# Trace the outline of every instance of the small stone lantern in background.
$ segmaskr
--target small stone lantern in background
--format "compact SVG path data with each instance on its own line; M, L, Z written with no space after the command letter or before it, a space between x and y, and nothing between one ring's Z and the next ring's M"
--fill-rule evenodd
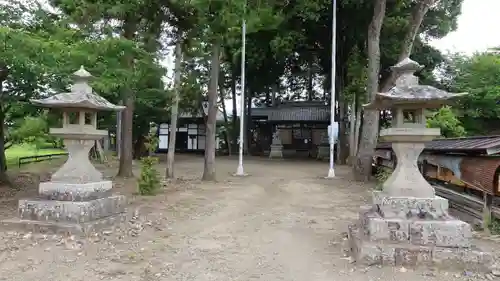
M277 127L272 135L272 142L270 146L270 151L269 158L271 159L275 158L282 159L283 157L283 147L280 134L280 131Z
M492 256L471 246L472 233L470 225L449 215L448 210L448 200L435 195L434 189L423 177L417 168L417 160L426 142L440 136L440 129L426 127L425 109L436 108L448 103L453 98L465 95L465 93L456 94L443 91L431 86L419 85L418 79L413 73L423 68L418 63L407 58L391 68L398 77L395 87L385 93L378 93L374 101L364 107L370 109L385 110L390 109L393 115L392 127L380 131L380 139L393 143L392 147L397 157L397 166L392 174L383 185L383 191L375 191L373 195L373 205L362 207L358 223L349 228L349 237L351 256L360 263L406 266L437 264L455 265L460 264L466 267L476 267L486 266L493 261Z
M74 82L69 93L61 93L44 99L32 100L34 104L45 107L58 109L62 111L62 128L50 128L50 134L62 138L69 155L67 160L61 168L53 174L50 181L40 183L39 190L40 200L19 200L19 212L20 220L8 220L3 223L22 225L33 231L46 231L80 233L88 233L114 222L123 220L125 216L126 198L121 195L111 195L112 181L104 180L102 175L89 160L89 152L96 142L107 136L107 131L97 129L97 112L105 110L121 110L126 107L112 104L102 97L96 94L88 83L93 76L82 67L74 73Z

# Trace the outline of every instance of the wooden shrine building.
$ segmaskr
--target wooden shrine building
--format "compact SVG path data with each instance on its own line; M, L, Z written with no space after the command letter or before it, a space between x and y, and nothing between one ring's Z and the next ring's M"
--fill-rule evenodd
M284 157L316 157L317 149L321 143L323 134L327 133L328 126L330 122L330 106L321 101L294 101L290 102L285 102L272 106L266 106L251 109L251 130L252 136L250 144L250 153L257 155L268 155L272 139L272 135L275 130L279 128L279 133L283 147L283 153Z
M206 129L204 117L201 113L195 114L184 112L179 115L176 133L176 137L175 150L179 152L204 152L206 137ZM170 132L170 122L159 123L158 130L158 136L159 140L157 152L160 153L166 153L168 150ZM218 113L217 116L217 124L224 120L222 114ZM220 140L217 136L216 143L216 149L220 149Z

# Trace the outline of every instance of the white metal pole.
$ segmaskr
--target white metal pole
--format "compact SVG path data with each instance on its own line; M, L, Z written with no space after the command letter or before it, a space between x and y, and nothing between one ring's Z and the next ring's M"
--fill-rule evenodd
M335 178L334 165L334 140L333 131L335 120L335 108L336 104L335 95L335 83L336 71L335 73L336 65L336 9L337 7L336 0L332 0L332 42L331 65L331 118L330 122L331 130L331 134L329 139L330 143L330 164L327 178Z
M244 133L244 128L245 100L245 65L246 61L245 57L246 47L246 24L245 19L243 19L242 28L242 47L241 70L241 88L240 111L240 123L239 146L239 161L237 170L236 175L239 176L245 176L243 165L243 155Z

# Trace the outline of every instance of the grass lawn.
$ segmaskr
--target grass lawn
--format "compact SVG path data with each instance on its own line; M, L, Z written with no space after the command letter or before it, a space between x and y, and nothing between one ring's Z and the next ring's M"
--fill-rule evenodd
M19 158L23 157L36 156L48 155L52 154L63 153L65 152L65 150L52 148L50 149L36 149L36 147L26 144L21 145L17 145L13 146L5 151L6 158L7 162L7 166L9 167L17 166Z

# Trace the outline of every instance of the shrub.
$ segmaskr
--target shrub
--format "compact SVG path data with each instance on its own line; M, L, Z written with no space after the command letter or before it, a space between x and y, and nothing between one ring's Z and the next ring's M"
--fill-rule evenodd
M138 181L138 191L140 195L154 195L160 187L160 179L159 174L155 167L158 162L158 158L150 156L141 158L141 173L140 177ZM158 139L156 135L156 130L152 129L147 137L146 142L146 147L149 152L149 156L155 150L158 144Z
M393 171L389 168L385 167L380 167L376 173L375 176L377 184L376 185L376 189L378 190L382 190L382 186L385 181L390 177Z
M141 172L140 177L138 181L138 191L140 195L154 195L159 188L160 184L159 174L157 170L156 171L155 166L158 162L158 158L149 156L141 158Z

